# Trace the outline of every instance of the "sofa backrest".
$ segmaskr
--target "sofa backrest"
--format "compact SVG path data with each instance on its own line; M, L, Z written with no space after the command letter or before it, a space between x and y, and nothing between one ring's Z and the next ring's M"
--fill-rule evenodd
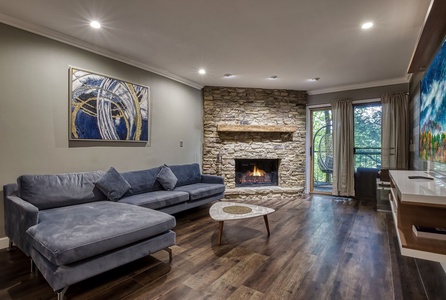
M201 182L201 175L200 166L196 163L192 164L180 165L169 165L170 168L177 178L178 180L176 186L177 187L178 187L190 184L199 183Z
M91 172L73 173L49 175L22 175L17 179L18 187L18 193L19 197L40 209L46 209L84 203L102 200L106 199L105 195L94 185L95 181L106 173L103 171L95 171Z
M126 179L126 181L130 184L131 188L123 195L123 197L140 194L153 191L161 190L162 188L160 184L157 180L157 175L161 169L161 167L157 167L151 169L135 171L124 172L120 174Z

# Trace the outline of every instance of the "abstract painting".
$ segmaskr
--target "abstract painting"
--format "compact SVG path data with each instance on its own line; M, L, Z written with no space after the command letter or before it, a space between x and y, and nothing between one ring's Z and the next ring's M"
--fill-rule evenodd
M70 69L70 140L94 140L117 141L128 141L147 142L149 139L149 88L145 86L135 84L72 67Z
M445 40L425 74L421 82L420 111L420 133L419 137L420 147L420 158L423 160L428 160L436 162L446 163L446 40Z

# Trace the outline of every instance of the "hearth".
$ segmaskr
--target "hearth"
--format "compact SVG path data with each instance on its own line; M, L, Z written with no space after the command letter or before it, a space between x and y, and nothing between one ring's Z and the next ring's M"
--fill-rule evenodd
M250 186L248 187L263 186L278 186L278 181L279 159L235 159L235 183L236 187L243 187Z

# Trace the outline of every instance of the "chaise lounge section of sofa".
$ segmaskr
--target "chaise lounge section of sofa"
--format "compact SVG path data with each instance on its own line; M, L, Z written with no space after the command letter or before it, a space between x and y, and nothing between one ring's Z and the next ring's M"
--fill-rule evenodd
M151 169L121 173L120 178L125 181L126 190L121 197L113 197L111 202L108 194L98 187L98 182L104 179L109 172L99 171L52 175L21 175L15 184L4 185L5 225L6 234L10 239L10 245L15 244L32 260L53 289L58 292L58 298L62 299L67 288L75 283L164 249L169 252L169 262L172 254L169 247L175 244L175 233L171 230L176 226L175 218L167 213L174 213L223 198L224 186L222 177L201 174L198 164L172 166L168 168L175 180L172 190L165 190L159 182L159 173L165 166Z

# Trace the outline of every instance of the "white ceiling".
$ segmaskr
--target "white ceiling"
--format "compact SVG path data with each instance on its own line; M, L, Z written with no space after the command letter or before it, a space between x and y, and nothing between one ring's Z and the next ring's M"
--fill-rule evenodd
M0 22L8 24L37 33L132 64L198 88L207 85L307 90L311 94L345 89L407 82L407 69L427 12L430 4L429 0L218 0L124 0L0 0ZM100 21L104 28L95 31L88 24L93 19ZM359 26L366 21L374 21L374 27L366 32ZM208 72L205 76L197 74L198 68L205 68ZM309 82L312 77L321 77L318 82ZM234 74L232 78L224 78L225 73ZM268 78L273 75L279 76L275 81Z

